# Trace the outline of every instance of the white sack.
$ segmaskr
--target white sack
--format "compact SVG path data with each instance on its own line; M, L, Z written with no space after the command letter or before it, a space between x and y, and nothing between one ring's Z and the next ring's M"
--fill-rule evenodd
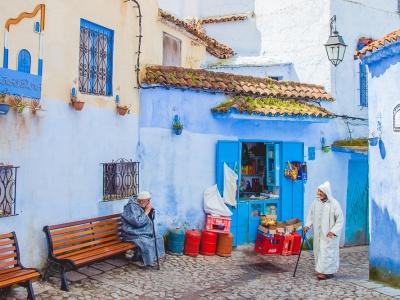
M225 204L228 204L234 207L236 207L237 203L236 202L237 184L238 176L225 162L224 164L224 186L223 199Z
M204 211L208 214L210 214L216 216L229 216L233 215L229 208L225 205L216 185L206 189L204 193Z

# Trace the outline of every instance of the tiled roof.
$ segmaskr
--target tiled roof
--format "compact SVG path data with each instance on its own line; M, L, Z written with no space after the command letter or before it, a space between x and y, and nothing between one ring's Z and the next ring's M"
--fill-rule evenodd
M332 96L327 93L323 86L286 81L277 81L272 79L266 78L238 75L228 73L216 72L200 69L190 69L179 67L155 66L146 66L141 75L142 83L150 85L159 85L215 91L219 91L227 94L236 95L262 97L269 97L313 101L325 100L328 101L333 101Z
M241 14L239 15L230 15L222 16L208 17L202 18L198 21L202 24L206 24L219 23L235 21L241 21L249 19L247 14Z
M212 109L213 112L224 113L234 112L254 115L273 116L285 116L308 117L313 117L328 118L333 116L333 114L324 108L295 100L284 100L272 98L260 98L237 96L217 106Z
M395 31L394 31L386 35L382 38L374 41L359 51L356 51L355 56L356 57L360 58L368 53L371 53L381 48L386 45L396 41L400 38L400 29Z
M208 52L212 55L222 59L230 58L234 55L234 51L229 47L219 42L213 38L207 35L199 22L189 22L178 18L160 9L159 14L162 19L175 25L185 30L200 40L205 43L207 52Z

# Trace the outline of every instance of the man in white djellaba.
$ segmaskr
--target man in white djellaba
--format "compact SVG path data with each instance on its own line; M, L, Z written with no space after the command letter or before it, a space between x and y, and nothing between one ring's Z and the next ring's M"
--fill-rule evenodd
M318 280L325 280L334 277L334 274L338 271L339 265L339 249L340 237L343 225L343 213L339 203L332 195L330 183L326 182L318 187L317 192L317 199L313 202L309 211L304 229L305 234L312 228L314 232L314 241L313 246L314 252L315 268Z

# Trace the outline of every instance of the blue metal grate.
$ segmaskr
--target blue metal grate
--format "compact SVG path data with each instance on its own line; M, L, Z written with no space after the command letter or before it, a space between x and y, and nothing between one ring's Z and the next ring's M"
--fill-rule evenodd
M368 76L367 69L365 64L360 63L359 67L360 81L360 106L364 107L368 107Z
M111 96L112 94L112 82L113 60L113 51L114 31L81 18L80 29L80 45L79 68L79 91L83 93Z

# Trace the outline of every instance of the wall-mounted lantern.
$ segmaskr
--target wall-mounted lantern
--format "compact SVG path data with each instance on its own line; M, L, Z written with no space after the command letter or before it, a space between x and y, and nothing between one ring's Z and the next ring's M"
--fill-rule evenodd
M325 46L328 58L335 67L341 63L343 61L347 46L344 41L342 37L337 30L336 25L336 15L335 15L331 18L330 25L330 36L327 42L324 46Z

